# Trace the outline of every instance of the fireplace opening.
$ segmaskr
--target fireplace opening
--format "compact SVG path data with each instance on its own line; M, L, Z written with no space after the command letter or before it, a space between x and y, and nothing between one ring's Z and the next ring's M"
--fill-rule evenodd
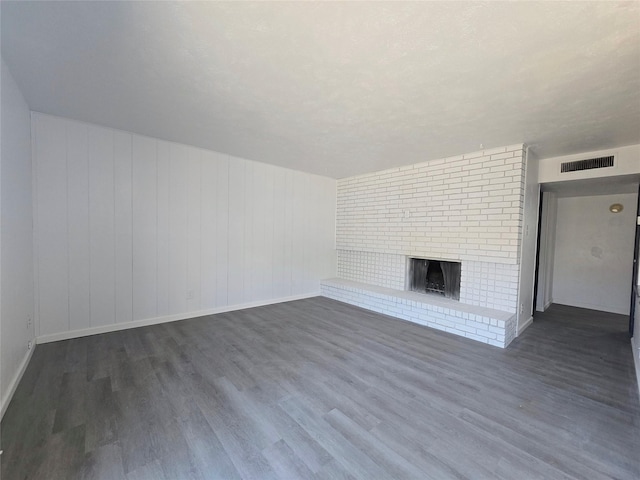
M445 284L444 275L440 266L440 261L430 261L428 267L426 277L426 291L429 292L445 295Z
M410 258L409 264L408 281L408 289L415 292L426 293L441 295L448 298L459 300L460 292L460 286L461 264L457 262L452 262L426 259Z

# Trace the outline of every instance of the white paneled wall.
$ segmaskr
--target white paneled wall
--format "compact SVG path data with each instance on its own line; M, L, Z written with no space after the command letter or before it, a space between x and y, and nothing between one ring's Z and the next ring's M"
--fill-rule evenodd
M335 275L335 222L336 184L334 180L228 156L214 152L42 114L32 114L35 185L36 324L40 342L246 306L317 294L320 279Z
M0 72L1 97L0 162L0 264L0 357L0 420L4 414L34 351L28 347L35 339L33 319L34 309L32 191L32 176L29 108L18 86L2 58Z

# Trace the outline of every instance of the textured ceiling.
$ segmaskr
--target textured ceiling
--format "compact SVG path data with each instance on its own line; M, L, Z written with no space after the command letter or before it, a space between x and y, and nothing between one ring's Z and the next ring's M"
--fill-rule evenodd
M640 143L640 2L477 2L369 3L121 2L1 2L2 54L33 110L69 117L336 178L478 150L523 142L532 146L539 158Z

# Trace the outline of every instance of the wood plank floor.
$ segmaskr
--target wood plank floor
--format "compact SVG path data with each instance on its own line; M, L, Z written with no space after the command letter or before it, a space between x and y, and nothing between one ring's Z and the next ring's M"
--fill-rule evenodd
M2 423L2 479L386 479L569 479L640 478L640 410L625 317L554 305L505 351L319 297L310 299L38 346Z

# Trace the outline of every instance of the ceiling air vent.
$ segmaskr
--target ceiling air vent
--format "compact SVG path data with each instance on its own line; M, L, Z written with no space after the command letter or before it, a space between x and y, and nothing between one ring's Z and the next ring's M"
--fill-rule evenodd
M614 167L614 155L611 156L601 157L582 160L569 162L565 162L561 164L561 173L573 172L577 171L601 168L610 167Z

